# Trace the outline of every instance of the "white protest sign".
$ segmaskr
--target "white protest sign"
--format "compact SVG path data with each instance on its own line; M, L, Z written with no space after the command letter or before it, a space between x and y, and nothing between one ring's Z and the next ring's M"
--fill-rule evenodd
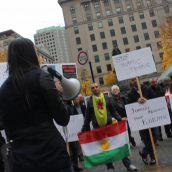
M134 51L118 55L112 57L115 68L115 70L117 75L118 81L120 81L140 76L151 73L156 72L156 69L155 64L153 59L152 54L150 47L146 48Z
M67 133L65 133L64 132L63 127L58 125L58 124L55 123L57 122L54 122L56 127L61 134L65 141L66 139L66 134L67 134L67 142L79 141L77 140L79 140L77 134L80 130L81 132L81 129L83 125L84 121L83 116L83 114L78 114L80 115L76 115L70 116L70 120L67 126Z
M148 100L144 103L143 104L137 103L130 104L125 106L126 111L129 124L131 131L143 130L144 129L151 128L164 125L170 124L171 122L167 106L166 102L165 97L161 97L159 98Z
M0 87L2 85L5 80L6 80L8 76L7 67L7 62L3 62L5 63L0 63Z

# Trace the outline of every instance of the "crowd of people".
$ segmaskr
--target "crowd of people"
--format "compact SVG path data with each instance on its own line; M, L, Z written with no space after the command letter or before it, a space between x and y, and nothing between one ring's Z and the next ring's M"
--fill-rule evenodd
M9 76L0 89L0 129L5 129L8 140L13 140L12 145L12 152L13 156L12 161L12 172L68 172L72 172L71 163L72 162L74 171L84 171L84 169L79 166L79 161L84 161L81 147L78 141L69 143L70 154L67 150L66 144L60 133L55 126L53 120L59 125L64 126L68 125L71 115L83 114L84 119L84 123L79 133L85 132L90 130L90 122L94 129L106 126L112 124L112 117L119 121L123 120L127 122L127 114L125 110L125 105L136 102L143 103L148 100L165 95L169 112L171 119L171 109L168 95L172 93L172 83L170 77L165 77L163 81L163 86L158 86L156 78L150 79L150 87L137 82L135 77L131 79L132 87L127 93L126 96L121 93L119 88L116 84L111 87L111 95L107 96L100 91L100 86L96 83L92 83L90 87L92 94L87 102L84 102L84 98L81 94L72 101L63 101L63 89L59 82L55 82L52 75L51 75L46 71L40 69L37 53L33 43L29 39L21 38L13 40L10 44L8 50L8 64ZM152 165L156 163L151 141L149 134L148 129L140 130L140 138L144 144L144 148L138 152L142 158L144 163ZM160 126L150 129L152 130L154 142L158 147L158 140L163 142L163 137ZM128 171L137 171L137 167L134 166L128 157L125 157L121 160ZM164 126L167 137L172 139L172 124ZM132 146L136 146L135 140L131 133L129 125L128 126L128 130L129 140ZM106 164L108 172L113 172L114 170L113 162ZM4 172L2 157L0 157L0 172ZM100 102L104 105L100 112L96 102ZM140 84L143 97L140 96L138 84ZM4 139L0 136L0 147L4 143ZM148 156L150 156L150 161L148 161Z

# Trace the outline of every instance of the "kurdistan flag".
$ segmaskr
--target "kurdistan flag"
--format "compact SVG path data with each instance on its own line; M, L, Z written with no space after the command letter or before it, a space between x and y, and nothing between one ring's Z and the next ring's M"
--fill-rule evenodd
M78 135L79 139L82 149L84 157L85 167L92 167L120 160L124 158L125 157L130 155L129 141L128 136L128 132L126 126L126 121L120 121L120 122L103 127L99 128L89 131L81 133Z

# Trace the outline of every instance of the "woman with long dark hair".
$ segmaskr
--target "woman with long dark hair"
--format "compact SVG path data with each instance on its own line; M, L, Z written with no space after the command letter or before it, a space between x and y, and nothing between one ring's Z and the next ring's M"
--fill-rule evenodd
M65 104L59 95L59 91L63 92L60 84L54 83L51 75L47 72L40 69L36 50L33 43L29 39L21 38L13 40L10 44L8 50L8 64L9 76L0 89L0 114L3 120L3 123L8 137L13 140L12 148L13 158L13 168L12 172L72 172L69 156L67 152L66 145L61 135L56 128L53 122L53 118L56 123L62 126L67 126L70 117L67 108Z

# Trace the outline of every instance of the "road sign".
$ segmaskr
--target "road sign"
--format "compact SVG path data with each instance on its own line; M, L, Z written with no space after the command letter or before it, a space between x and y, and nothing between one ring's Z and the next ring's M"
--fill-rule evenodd
M89 56L87 50L83 50L77 53L77 61L79 66L83 66L88 64L89 60Z

